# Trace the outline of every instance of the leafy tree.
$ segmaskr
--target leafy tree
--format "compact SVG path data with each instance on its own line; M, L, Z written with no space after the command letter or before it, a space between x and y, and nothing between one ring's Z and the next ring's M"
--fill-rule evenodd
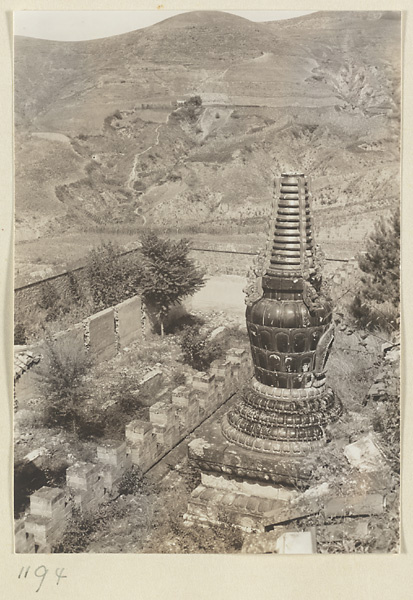
M369 237L367 243L367 252L358 259L360 269L364 274L361 279L362 284L361 288L356 294L351 307L353 314L363 326L370 328L380 328L390 331L397 329L399 318L400 290L400 216L398 211L388 223L382 219L375 225L375 229Z
M190 248L188 240L184 239L177 242L162 239L152 232L142 237L142 277L140 283L140 287L143 299L147 305L154 307L161 326L161 335L164 336L164 324L170 308L173 304L181 302L184 297L192 295L205 284L204 273L198 269L188 255Z

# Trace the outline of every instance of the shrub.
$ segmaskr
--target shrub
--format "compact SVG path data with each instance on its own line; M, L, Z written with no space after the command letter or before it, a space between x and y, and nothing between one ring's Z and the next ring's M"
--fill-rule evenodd
M184 372L179 371L179 372L174 373L173 377L171 382L174 388L181 386L186 384L186 376Z
M68 279L69 290L71 298L76 305L82 305L85 301L85 297L81 286L80 285L79 280L76 274L72 271L68 271L67 275Z
M202 106L202 100L201 96L197 95L190 97L185 103L186 106L193 106L198 107Z
M121 495L139 495L146 492L146 488L147 484L141 470L137 466L133 466L123 474L118 486L118 493Z
M27 342L26 331L25 326L21 323L19 322L15 324L14 329L14 345L25 345Z
M106 242L91 251L88 256L86 264L86 270L93 301L96 308L101 309L110 307L136 294L140 282L141 274L141 268L139 259L136 254L124 258L120 256L120 248L111 242Z
M88 391L85 382L85 375L89 372L90 364L81 341L77 344L69 343L66 339L55 342L49 338L46 342L46 349L39 370L39 380L38 384L45 398L46 403L45 416L46 424L50 426L59 426L67 430L77 431L83 417L83 407Z
M74 515L68 522L68 524L61 541L53 547L52 552L55 553L83 553L89 544L91 535L96 531L98 524L98 519L97 515L87 514L81 514L78 512L74 511Z
M132 414L143 405L144 395L141 391L139 395L138 392L140 377L125 373L121 373L120 377L116 379L110 387L109 393L109 397L116 400L123 413L130 415Z
M180 344L183 356L183 361L195 369L200 371L204 371L208 370L212 362L223 356L224 351L221 343L215 340L208 340L206 334L201 334L198 326L185 329L181 337Z
M361 325L370 329L380 328L391 332L398 328L399 318L400 290L400 216L398 211L388 224L383 219L376 224L373 232L367 240L366 253L358 258L359 267L364 274L361 279L361 288L356 294L351 307L352 314Z

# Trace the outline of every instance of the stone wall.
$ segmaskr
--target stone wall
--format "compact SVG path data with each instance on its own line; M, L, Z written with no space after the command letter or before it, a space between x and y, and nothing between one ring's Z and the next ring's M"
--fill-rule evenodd
M52 549L61 539L67 525L67 520L72 516L73 508L77 507L82 512L94 511L99 504L108 499L110 493L119 482L123 474L130 466L130 459L126 452L126 443L121 441L107 441L97 447L96 462L92 463L77 463L68 468L66 472L66 486L62 488L53 488L44 486L30 496L30 506L24 517L15 521L15 553L50 553Z
M136 296L111 308L101 311L74 325L68 329L54 334L54 340L63 342L67 341L69 345L75 348L83 344L97 362L109 360L129 344L141 340L145 335L144 326L145 320L140 298ZM44 350L44 341L42 340L30 346L15 347L15 372L14 376L16 409L19 401L25 401L33 390L33 386L36 380L35 371L26 373L28 369L16 368L29 354L38 363Z

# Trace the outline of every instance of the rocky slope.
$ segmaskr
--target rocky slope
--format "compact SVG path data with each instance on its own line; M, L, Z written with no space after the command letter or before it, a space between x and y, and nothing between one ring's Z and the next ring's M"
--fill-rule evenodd
M273 178L285 170L303 170L313 177L315 203L326 244L330 235L337 246L339 239L351 242L350 255L359 248L377 216L395 210L399 195L400 55L400 13L323 12L285 21L254 23L227 13L204 11L179 15L147 28L105 39L82 42L58 42L16 37L15 48L16 191L17 241L47 235L80 232L94 228L156 226L175 232L184 230L217 233L264 232L271 203ZM181 101L199 94L203 106L181 106Z

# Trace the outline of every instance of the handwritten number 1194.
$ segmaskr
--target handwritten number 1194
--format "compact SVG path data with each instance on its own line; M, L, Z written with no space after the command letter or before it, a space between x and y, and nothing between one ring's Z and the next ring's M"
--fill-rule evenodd
M34 576L39 578L40 582L36 592L38 592L42 586L45 579L49 571L44 565L40 565L40 566L36 568L33 572ZM56 585L59 585L61 579L68 577L63 574L64 568L57 568L55 571L56 579ZM27 578L32 567L28 566L29 567L22 567L18 575L18 579Z

